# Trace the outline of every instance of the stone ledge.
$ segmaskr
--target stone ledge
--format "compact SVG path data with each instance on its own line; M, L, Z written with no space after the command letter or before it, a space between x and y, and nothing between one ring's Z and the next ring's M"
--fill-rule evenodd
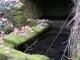
M49 58L43 55L34 54L32 55L21 52L14 49L9 48L7 47L3 47L5 48L0 48L0 60L51 60Z
M32 38L37 35L46 30L49 26L49 24L43 27L39 27L38 25L43 23L41 22L39 22L38 24L34 26L34 24L36 24L38 22L36 21L33 25L31 28L33 31L30 31L30 30L25 33L24 33L20 35L16 35L12 33L3 37L4 41L4 45L9 47L14 48L14 47L19 45L23 43L24 42L25 42L31 38ZM30 21L30 23L31 23L31 22Z
M5 35L3 38L4 39L4 43L3 42L4 46L0 47L0 60L50 60L49 58L43 55L39 55L39 54L32 54L31 56L30 54L27 54L20 51L17 51L17 50L13 49L14 47L19 45L22 44L23 42L25 42L31 38L33 38L35 36L46 30L49 27L49 23L47 23L47 25L44 26L41 25L42 23L41 21L34 20L33 22L28 22L28 25L31 27L32 30L33 30L33 32L29 30L29 31L26 32L27 32L21 35L15 35L15 34L11 33L7 35ZM7 47L5 47L6 45ZM40 25L40 26L39 25Z

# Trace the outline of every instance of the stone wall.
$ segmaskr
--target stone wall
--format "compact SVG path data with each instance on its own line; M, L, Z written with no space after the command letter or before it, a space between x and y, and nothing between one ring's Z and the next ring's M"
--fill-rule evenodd
M30 18L34 19L39 17L43 15L42 12L41 8L42 6L40 2L39 0L39 2L35 0L36 1L32 0L21 0L22 4L23 2L24 4L21 8L24 12L26 17L29 18Z

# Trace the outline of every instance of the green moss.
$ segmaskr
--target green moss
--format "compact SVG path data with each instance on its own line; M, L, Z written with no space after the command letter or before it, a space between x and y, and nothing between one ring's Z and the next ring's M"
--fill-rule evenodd
M3 29L5 33L11 31L13 29L8 25L4 25Z
M6 53L6 50L2 48L0 50L0 55L4 55L3 56L2 58L1 56L1 60L3 60L3 58L4 56L4 60L6 60L10 58L13 59L15 59L18 60L16 59L21 60L27 60L29 55L30 54L26 54L21 52L14 49L8 49L11 51L8 53Z
M15 5L12 5L12 9L14 9L16 11L20 11L21 9L22 8Z
M18 27L20 30L21 27L26 25L27 21L26 22L26 17L23 15L16 15L18 16L13 16L13 21L12 21L14 26Z
M51 60L49 58L44 56L44 55L32 54L34 55L29 56L28 58L32 59L33 60Z
M14 11L23 11L23 13L26 14L24 16L26 16L27 18L32 18L32 19L35 19L41 17L43 15L40 9L39 9L39 7L37 7L36 4L29 0L21 0L21 2L24 2L24 5L21 6L21 7L19 7L14 5L12 7ZM11 14L15 15L14 12ZM18 13L15 12L16 14ZM25 2L24 1L25 1ZM7 15L6 15L7 16Z
M35 36L36 34L37 36L37 32L33 31L35 32L28 31L28 32L25 33L27 34L20 35L20 36L12 34L10 34L6 36L3 37L4 41L4 45L7 46L11 47L12 48L13 48L18 45L22 43Z
M13 19L16 23L23 23L25 21L26 23L26 17L23 15L17 15L19 16L14 16Z
M32 20L34 21L27 22L27 25L31 26L30 27L38 25L39 23L41 23L36 20Z
M18 35L10 34L6 36L4 36L3 40L4 38L4 44L7 46L9 46L13 48L18 45L22 43L35 36L39 34L45 30L49 27L49 25L44 27L45 28L40 28L36 25L41 24L39 23L41 22L37 23L36 19L35 21L28 22L30 23L27 25L31 26L32 31L28 31L25 33L19 36ZM8 43L9 43L9 44L8 45ZM11 44L11 45L10 46L10 44Z
M43 55L33 54L35 55L26 54L21 52L14 49L10 49L9 48L10 52L6 53L6 50L2 48L0 48L0 57L1 55L0 59L3 60L13 59L14 60L14 59L19 60L51 60L49 58Z
M29 37L31 38L37 35L38 34L40 34L35 31L33 32L29 31L25 33L31 36Z
M22 11L13 11L12 14L13 16L24 15L24 12Z
M38 28L38 26L37 25L41 23L39 22L35 20L35 21L28 22L31 23L27 25L31 25L31 27L34 32L29 31L21 35L15 35L12 33L3 37L4 41L4 45L9 47L13 48L18 45L24 42L37 35L49 27L47 26L46 26L43 28ZM2 48L0 48L0 57L1 55L0 59L3 60L9 60L10 59L15 60L13 59L20 60L51 60L49 58L43 55L33 54L32 55L23 53L14 49L10 49L10 52L8 53L6 53L6 50Z
M22 36L14 35L14 34L9 34L9 35L5 36L3 38L4 39L4 45L7 46L9 45L11 48L14 48L14 46L21 44L22 43L25 42L28 39ZM7 45L7 44L9 44ZM10 45L10 44L12 44Z
M15 44L11 42L7 41L8 42L4 42L4 46L5 45L8 47L14 48L17 44Z
M32 30L39 32L39 33L47 29L49 26L45 26L44 28L39 28L38 26L34 26L33 25Z

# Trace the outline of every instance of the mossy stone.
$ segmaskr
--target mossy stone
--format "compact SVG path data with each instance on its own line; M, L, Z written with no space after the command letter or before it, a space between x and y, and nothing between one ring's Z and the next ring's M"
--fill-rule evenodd
M33 60L51 60L49 58L43 55L33 54L32 55L27 58L29 58Z
M0 48L0 60L31 60L28 58L29 54L26 54L20 51L14 50L16 49L10 49L12 48L8 49L11 51L7 53L6 54L6 50L4 48Z
M26 23L26 17L23 15L19 15L17 16L13 16L13 21L14 19L15 23L23 23L25 21Z
M25 16L21 15L17 16L15 16L13 17L13 21L12 21L14 26L18 27L19 29L23 26L25 26L27 21L26 20Z
M8 33L12 31L12 28L8 25L4 25L3 29L5 33L9 32Z
M22 36L19 36L12 33L8 35L3 37L4 41L4 45L7 46L11 47L12 48L16 47L15 46L20 44L26 41L28 39Z
M20 29L21 29L21 27L26 25L26 22L22 23L13 23L14 26Z
M12 5L12 9L16 11L20 11L21 9L22 8L15 5Z
M13 11L12 14L12 16L24 15L24 12L22 11Z
M11 51L7 53L6 54L6 50L4 48L0 48L0 59L3 60L51 60L49 58L43 55L36 54L32 54L32 55L24 53L20 51L14 50L16 49L10 49L12 48L8 49Z
M20 26L21 27L26 25L28 23L24 22L22 23L16 23L18 24L15 23L16 28L18 26Z
M27 25L31 26L30 27L38 25L39 23L41 23L36 20L31 21L33 22L29 21L28 20Z

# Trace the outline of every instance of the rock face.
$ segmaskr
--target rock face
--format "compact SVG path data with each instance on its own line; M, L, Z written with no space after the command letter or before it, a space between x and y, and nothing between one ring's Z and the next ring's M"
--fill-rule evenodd
M12 21L12 22L14 26L14 27L18 27L19 28L26 25L27 21L26 22L27 18L25 14L21 9L20 11L20 7L14 6L13 5L13 10L9 13L5 14L5 17Z
M23 12L24 11L16 11L12 12L12 14L13 18L12 16L13 21L13 25L19 28L26 25L26 17Z
M33 18L34 19L39 17L42 16L42 13L39 6L38 7L36 2L35 4L35 2L31 0L32 1L28 0L19 0L23 3L25 4L20 8L25 12L26 17L29 18Z
M27 21L26 20L30 18L31 19L35 19L41 16L42 16L42 11L40 10L40 6L36 5L38 4L33 1L27 0L22 0L20 1L24 4L22 6L12 5L12 9L10 13L6 14L6 17L10 20L12 21L13 25L19 28L23 26L25 26Z

